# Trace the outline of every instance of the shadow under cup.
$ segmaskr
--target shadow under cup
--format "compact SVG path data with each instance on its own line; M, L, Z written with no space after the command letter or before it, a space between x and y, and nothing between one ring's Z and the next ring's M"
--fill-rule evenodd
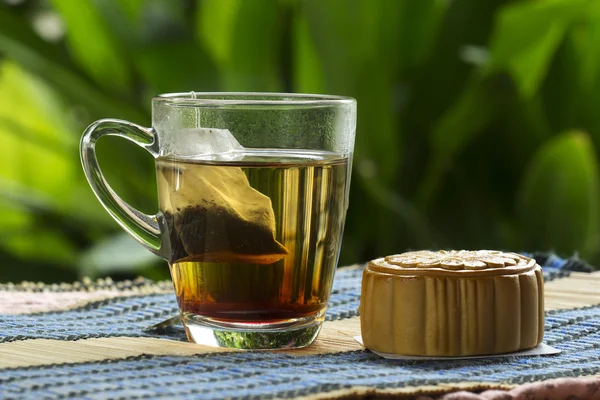
M201 93L159 95L153 101L153 128L144 128L124 121L102 120L91 125L83 135L81 147L83 166L92 188L109 213L135 238L155 253L168 260L184 327L190 341L212 346L252 349L296 348L310 345L317 336L323 322L339 254L347 205L357 106L353 99L333 96L249 93L245 94ZM105 133L124 136L149 150L156 159L159 212L151 216L140 213L119 198L110 188L99 171L94 150L95 141Z

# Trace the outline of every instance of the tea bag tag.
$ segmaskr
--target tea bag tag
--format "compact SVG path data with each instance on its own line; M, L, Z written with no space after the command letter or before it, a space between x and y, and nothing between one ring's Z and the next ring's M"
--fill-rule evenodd
M175 157L201 157L205 159L209 156L216 159L228 159L238 154L243 153L244 148L231 133L228 129L206 128L188 128L184 129L180 129L174 137L173 142L165 144L165 155Z

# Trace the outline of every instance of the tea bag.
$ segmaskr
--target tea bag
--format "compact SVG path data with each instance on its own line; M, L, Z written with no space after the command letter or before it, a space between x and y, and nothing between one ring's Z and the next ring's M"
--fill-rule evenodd
M172 220L171 235L171 244L180 248L173 249L174 257L179 261L242 262L261 264L271 264L283 258L289 251L275 239L275 217L270 198L252 188L243 170L239 167L195 164L191 163L179 163L173 168L162 167L159 178L166 181L164 186L170 188L169 193L161 197L161 206L167 212L173 214L166 219Z

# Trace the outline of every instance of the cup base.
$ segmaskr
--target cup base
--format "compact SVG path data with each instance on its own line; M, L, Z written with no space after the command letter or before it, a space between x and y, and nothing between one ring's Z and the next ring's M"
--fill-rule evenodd
M298 318L272 323L263 323L259 322L251 323L229 322L187 313L182 314L182 322L189 341L195 343L213 347L252 350L267 350L305 348L313 343L321 329L325 313L324 309L314 316Z

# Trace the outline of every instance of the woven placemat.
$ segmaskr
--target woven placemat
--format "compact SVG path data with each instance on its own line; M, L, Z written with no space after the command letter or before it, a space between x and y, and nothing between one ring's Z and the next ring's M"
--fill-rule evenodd
M157 323L178 313L177 303L173 291L165 294L133 295L114 297L90 302L85 305L66 311L4 315L0 314L0 343L20 340L37 339L76 340L91 338L112 337L150 337L165 338L186 341L185 335L182 328L151 332L144 330L149 326ZM362 270L365 266L355 266L350 268L341 268L336 273L325 321L331 321L356 317L360 298ZM565 268L574 264L554 256L544 258L543 271L545 281L568 275L571 271ZM44 290L38 285L21 284L12 288L17 291L27 290L31 286L33 291ZM151 283L144 281L145 292L155 292ZM90 280L83 286L87 292L94 290L93 284ZM156 283L157 290L164 291L164 283ZM98 286L98 290L107 290L103 280ZM63 291L59 284L57 291Z
M522 358L512 357L472 360L401 362L385 360L361 348L350 338L359 331L356 313L360 292L360 267L337 271L326 324L316 344L307 349L287 352L242 352L208 353L206 348L181 341L183 337L181 330L160 334L143 332L143 328L177 312L173 294L128 295L94 302L69 310L21 315L0 314L0 350L0 385L0 398L56 398L71 397L94 398L247 398L252 397L277 398L312 397L316 398L429 393L442 393L463 388L506 388L526 382L557 377L594 375L600 372L600 306L590 306L600 301L594 285L600 285L600 275L575 273L569 278L555 280L547 285L547 300L558 307L571 304L591 304L584 308L550 311L547 316L545 341L563 351L560 355ZM543 270L547 281L567 275L572 262L548 256ZM14 285L11 290L24 291L26 285ZM133 357L122 358L134 347ZM31 365L26 367L5 368L11 365ZM88 281L87 291L95 290ZM83 361L75 363L63 363L69 360Z
M191 398L236 398L250 396L262 396L266 398L289 398L366 387L386 390L444 385L448 389L454 384L462 385L486 382L486 387L499 387L565 376L587 376L600 373L600 307L596 306L583 309L551 312L547 315L545 342L563 351L556 356L511 357L487 359L400 362L383 359L368 351L354 351L331 354L304 356L264 352L242 352L205 354L193 356L140 356L117 360L1 370L0 376L0 398L19 398L25 394L36 398L66 396L97 398Z

